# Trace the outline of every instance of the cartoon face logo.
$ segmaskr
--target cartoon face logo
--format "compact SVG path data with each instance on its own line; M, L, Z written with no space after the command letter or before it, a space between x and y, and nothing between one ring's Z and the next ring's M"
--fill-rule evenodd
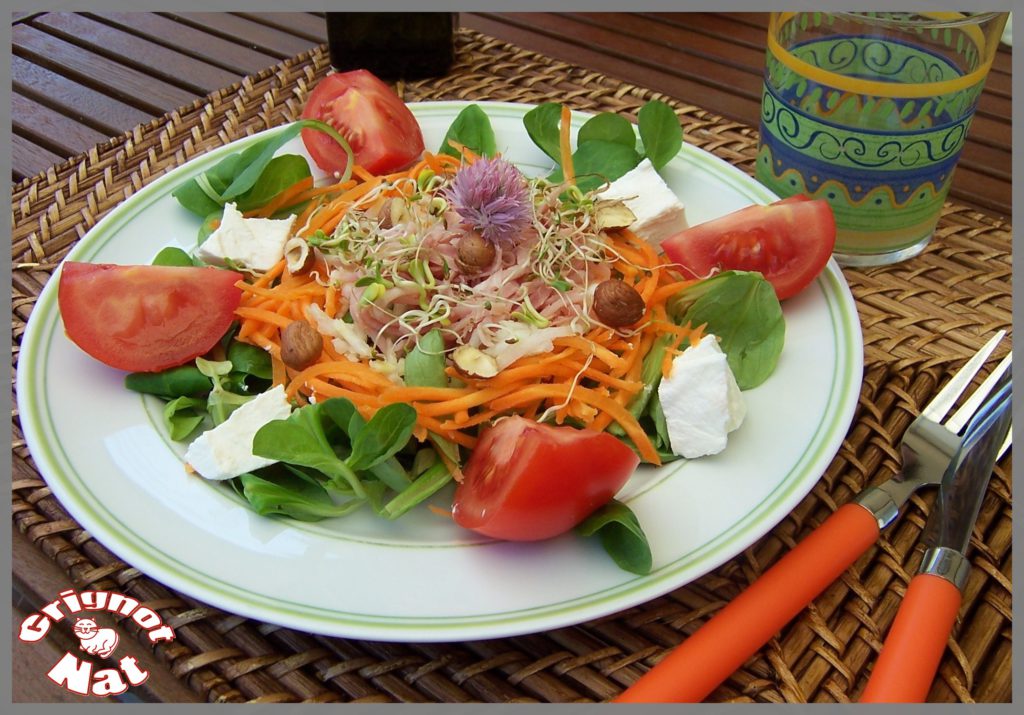
M87 618L77 620L73 628L74 633L80 639L80 649L88 653L97 655L101 657L107 657L112 653L118 643L118 634L111 628L99 628L95 621Z

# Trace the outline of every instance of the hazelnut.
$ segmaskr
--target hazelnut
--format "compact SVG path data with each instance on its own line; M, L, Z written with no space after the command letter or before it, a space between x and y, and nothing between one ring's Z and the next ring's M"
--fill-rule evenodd
M460 267L464 272L471 275L479 273L490 265L494 261L496 250L493 244L477 233L473 232L465 235L459 240L457 252L457 260Z
M320 333L307 322L299 320L291 322L281 333L281 359L288 367L298 370L305 369L314 363L320 357L323 347L323 339Z
M380 208L378 214L379 224L381 229L389 229L398 225L408 219L406 199L399 197L392 197L384 202Z
M594 293L593 312L598 319L607 326L615 328L631 325L639 321L643 316L646 310L646 305L641 295L631 286L619 279L609 279L598 284Z
M452 358L457 368L465 374L472 377L487 378L494 377L499 372L497 361L491 356L470 345L462 345L454 350Z

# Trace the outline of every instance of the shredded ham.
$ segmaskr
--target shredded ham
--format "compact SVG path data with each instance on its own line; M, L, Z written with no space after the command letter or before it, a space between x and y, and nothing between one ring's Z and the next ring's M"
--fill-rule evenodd
M583 333L589 327L588 314L594 286L611 276L610 263L599 250L604 239L589 231L589 260L574 250L559 263L558 288L538 274L537 246L542 239L538 230L517 243L497 242L495 260L483 273L467 274L457 260L459 239L467 233L457 213L451 208L435 217L424 204L429 196L418 202L410 202L404 211L389 210L385 221L373 210L351 209L345 225L355 238L339 250L323 249L331 270L330 280L340 287L341 304L346 305L352 324L345 326L323 314L310 314L321 333L332 338L335 348L352 359L381 358L394 365L419 336L434 327L441 329L449 346L471 345L495 357L502 369L519 358L552 351L554 338ZM545 196L536 208L535 222L553 221L558 207L557 193ZM383 280L372 303L364 299L365 286L355 283L377 276ZM412 261L420 267L419 275L413 274ZM385 266L397 266L397 270L384 270ZM398 213L402 220L390 221Z

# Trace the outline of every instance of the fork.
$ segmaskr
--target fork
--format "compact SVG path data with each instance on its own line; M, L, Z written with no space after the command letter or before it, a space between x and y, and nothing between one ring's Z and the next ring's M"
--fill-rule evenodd
M950 380L906 430L900 445L902 468L882 484L869 488L853 501L839 508L805 539L724 608L616 698L614 702L700 702L836 579L879 538L880 531L895 520L903 503L919 488L938 484L961 443L960 433L998 380L989 378L946 422L942 422L1006 333L1001 330L988 341Z

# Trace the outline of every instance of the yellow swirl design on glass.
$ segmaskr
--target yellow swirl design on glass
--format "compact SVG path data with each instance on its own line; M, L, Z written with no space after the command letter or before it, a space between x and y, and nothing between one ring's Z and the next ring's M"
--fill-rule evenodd
M994 58L991 53L985 52L985 37L977 27L969 26L959 29L968 35L974 43L979 57L986 58L983 64L968 73L954 79L918 84L895 83L844 76L821 69L796 57L782 46L777 39L780 25L784 25L799 14L790 12L773 14L770 20L767 45L777 60L807 79L842 90L854 93L884 97L921 98L953 93L969 88L984 80ZM930 12L921 14L934 20L953 21L968 19L963 12Z

